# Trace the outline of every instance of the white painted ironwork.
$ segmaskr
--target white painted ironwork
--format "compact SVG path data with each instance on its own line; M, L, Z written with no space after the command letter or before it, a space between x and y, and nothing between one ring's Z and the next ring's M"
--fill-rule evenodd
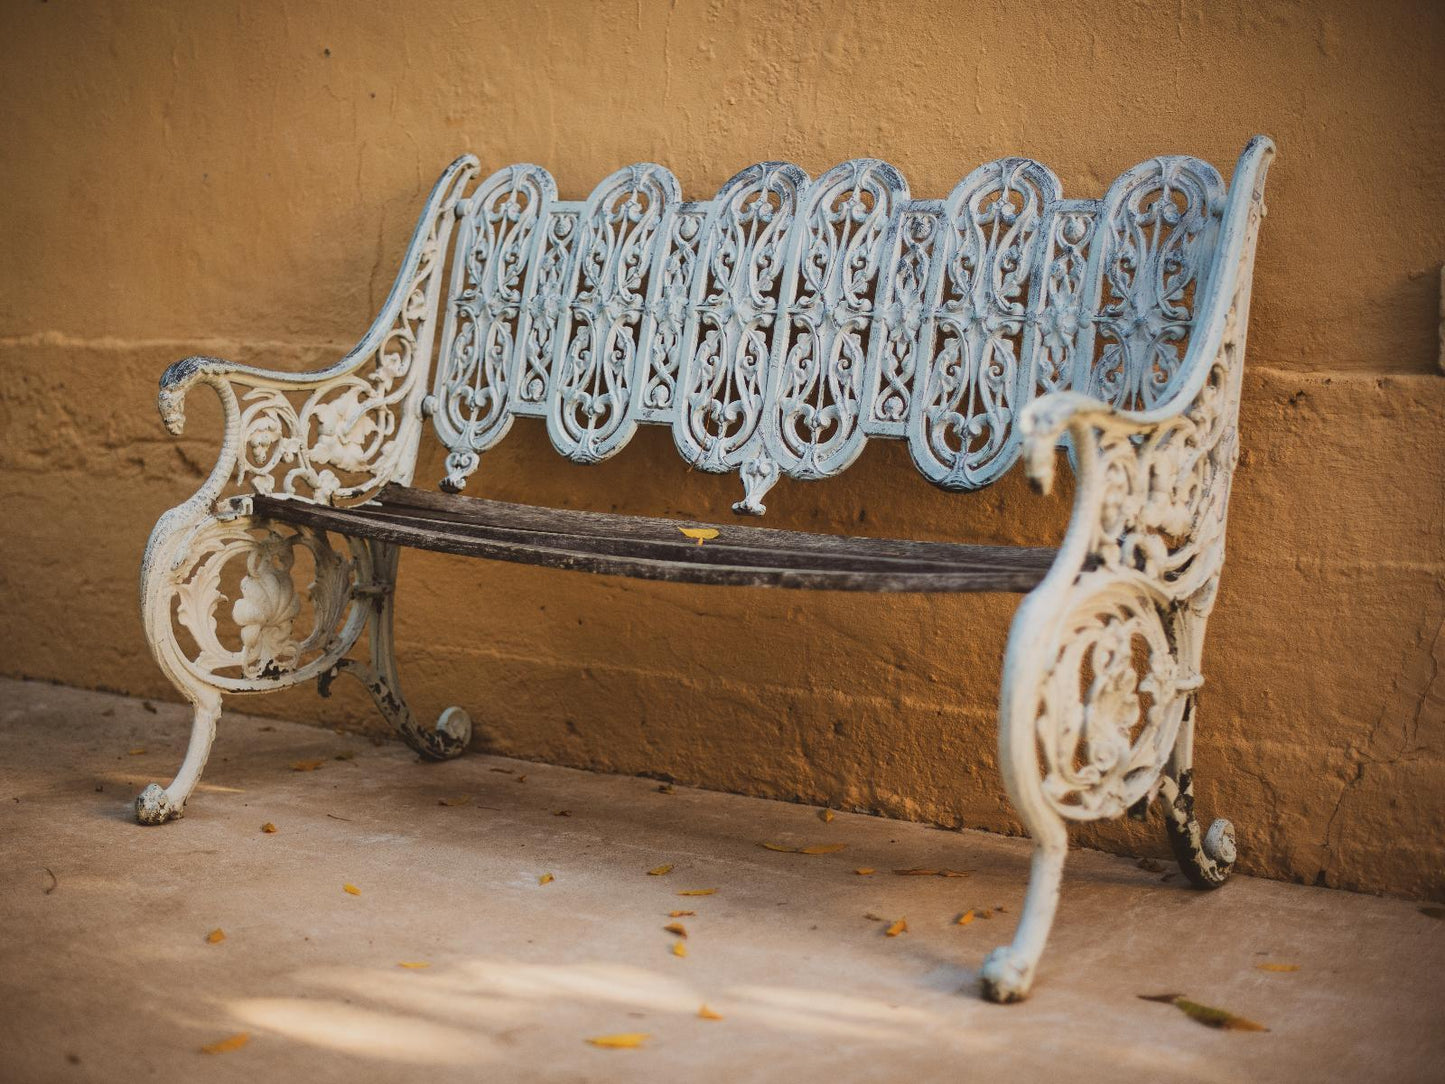
M923 476L949 490L987 486L1020 458L1040 488L1051 485L1059 445L1069 447L1078 477L1072 522L1055 565L1015 615L1005 664L999 738L1004 781L1037 846L1028 898L1013 944L990 955L982 974L988 996L1009 1001L1027 994L1055 909L1069 821L1114 817L1163 796L1170 835L1185 871L1199 885L1222 884L1235 860L1232 830L1223 820L1204 833L1194 817L1190 769L1202 639L1221 571L1254 252L1272 143L1259 136L1244 151L1227 195L1216 170L1192 157L1157 157L1125 173L1100 201L1064 198L1054 174L1030 159L1006 158L975 169L946 200L913 199L895 169L871 158L843 163L813 181L797 166L769 161L739 172L712 201L685 203L670 172L646 163L615 172L584 202L561 201L547 171L523 164L498 171L466 194L479 169L470 156L453 163L435 186L382 312L355 351L316 374L274 373L209 358L186 358L165 372L158 401L167 427L179 434L188 389L206 383L220 396L226 428L218 463L199 491L156 524L142 570L147 636L160 666L196 707L192 741L177 779L140 795L136 814L148 824L178 816L205 763L224 693L271 690L348 671L361 679L410 743L427 757L453 757L466 746L471 722L453 707L433 730L417 726L398 691L391 631L395 547L267 523L251 514L249 492L336 505L365 503L389 482L410 483L425 414L448 451L443 488L458 491L518 415L541 418L560 453L585 464L616 454L640 424L670 425L679 453L699 470L740 472L743 513L763 514L762 498L780 477L826 478L848 467L871 436L905 440ZM349 657L365 634L371 662ZM298 586L298 555L312 578Z

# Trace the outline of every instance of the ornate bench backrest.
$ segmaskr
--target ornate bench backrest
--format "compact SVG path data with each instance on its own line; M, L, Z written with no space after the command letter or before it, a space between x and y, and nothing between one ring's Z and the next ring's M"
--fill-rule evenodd
M455 206L459 222L432 392L424 404L449 454L443 487L456 491L518 415L544 417L554 446L574 462L595 462L621 450L640 423L669 425L682 457L700 470L741 472L747 494L736 510L761 514L761 497L780 475L816 479L844 470L871 436L905 439L921 473L942 488L961 490L987 485L1011 466L1019 454L1018 411L1040 393L1071 387L1125 408L1151 408L1174 388L1210 267L1226 193L1217 170L1196 158L1160 156L1124 173L1101 200L1066 200L1053 173L1027 158L1002 159L976 169L944 200L913 200L900 173L877 159L847 161L814 180L793 164L770 162L743 169L709 202L687 202L671 172L651 163L626 167L603 181L585 202L559 200L552 177L538 166L514 165L491 175Z

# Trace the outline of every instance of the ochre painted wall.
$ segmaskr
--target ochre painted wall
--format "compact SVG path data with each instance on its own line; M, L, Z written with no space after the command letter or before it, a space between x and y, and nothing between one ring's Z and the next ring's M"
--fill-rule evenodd
M942 195L979 161L1018 152L1049 162L1072 194L1096 195L1125 167L1156 152L1197 153L1227 170L1249 134L1267 131L1279 145L1260 252L1227 569L1208 644L1198 754L1201 804L1236 821L1247 871L1411 896L1445 895L1445 434L1445 381L1437 370L1438 266L1445 249L1445 7L1437 3L1113 3L1097 0L996 4L654 2L531 6L428 1L400 5L10 2L0 12L0 375L0 605L7 637L0 672L173 697L144 649L134 592L139 553L155 516L190 493L215 456L217 412L198 395L184 439L166 437L153 410L155 379L169 360L198 350L283 369L324 364L356 340L385 293L422 198L438 170L464 149L493 166L526 159L546 165L574 198L619 164L648 159L670 165L690 195L709 195L742 164L791 158L813 172L862 153L892 160L921 195ZM1012 597L867 597L710 589L593 578L409 552L403 560L399 629L404 677L422 714L459 701L480 720L480 744L510 754L966 826L1018 830L995 770L995 702ZM781 526L985 541L1056 540L1067 518L1067 492L1040 500L1014 475L986 493L949 497L925 485L897 444L877 441L840 481L775 490L769 518ZM724 515L737 481L686 472L664 432L644 431L617 460L589 469L560 462L535 424L522 423L484 465L472 491L499 497L702 518ZM237 705L337 725L378 725L352 689L327 702L298 692ZM1112 849L1163 853L1158 823L1083 829L1078 839ZM439 477L439 456L428 446L418 479Z

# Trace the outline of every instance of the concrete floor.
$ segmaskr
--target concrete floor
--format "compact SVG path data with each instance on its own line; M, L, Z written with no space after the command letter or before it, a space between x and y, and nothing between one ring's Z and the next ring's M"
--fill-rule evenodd
M842 814L825 824L814 809L532 764L474 755L444 765L423 764L402 746L231 713L185 820L149 830L130 821L129 800L146 781L167 781L183 750L189 718L182 708L32 683L0 682L0 1073L4 1081L495 1081L880 1082L1086 1080L1130 1081L1439 1080L1445 1072L1445 925L1412 903L1246 879L1205 895L1123 859L1085 851L1072 855L1062 908L1032 1001L1003 1008L978 999L974 974L986 951L1011 933L1026 881L1027 841ZM1211 1030L1139 994L1182 993L1266 1024L1268 1033ZM842 852L816 856L770 852L758 842L847 844ZM651 1035L640 1049L596 1049L584 1039L624 1031ZM673 956L668 911L690 909L686 958ZM892 869L925 866L972 871L964 878L894 876ZM242 1048L209 1056L200 1048L245 1031ZM908 932L890 939L871 915L908 919ZM968 907L1004 911L960 927L953 919ZM1298 964L1297 972L1263 972L1258 963ZM703 1003L723 1019L698 1018Z

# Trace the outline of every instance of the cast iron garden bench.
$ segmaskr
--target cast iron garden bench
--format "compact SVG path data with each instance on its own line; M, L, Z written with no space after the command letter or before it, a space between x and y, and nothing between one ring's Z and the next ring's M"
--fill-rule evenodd
M226 428L218 462L196 495L160 517L141 571L145 630L158 663L194 707L193 734L181 770L168 787L148 786L135 802L138 820L152 825L180 815L207 759L224 694L271 690L352 673L422 756L449 759L467 747L472 724L460 708L449 708L433 729L418 725L401 696L392 650L392 595L400 547L409 546L570 570L719 585L917 592L1027 592L1010 628L1000 703L1000 764L1010 797L1036 843L1030 885L1013 943L990 954L981 971L986 995L1007 1002L1027 995L1056 907L1070 821L1143 814L1157 796L1184 873L1204 888L1224 882L1236 857L1229 823L1200 830L1189 777L1203 635L1222 567L1253 259L1272 144L1258 136L1244 149L1228 191L1212 166L1191 157L1157 156L1124 173L1101 200L1063 198L1055 175L1031 159L1007 158L977 168L944 199L913 199L901 174L880 160L850 160L813 179L796 166L772 161L743 169L711 201L685 202L671 172L650 163L619 169L581 202L560 200L550 174L534 165L509 166L479 182L475 157L456 160L434 186L387 302L358 347L319 373L269 372L208 357L186 357L162 376L159 409L170 432L181 433L189 389L205 383L220 397ZM1030 479L1047 491L1063 446L1077 474L1072 519L1058 550L849 538L721 524L703 546L679 531L697 524L463 498L464 483L519 416L543 419L556 450L580 464L617 454L641 424L668 425L682 459L701 471L739 471L744 495L733 511L758 516L778 478L823 479L846 469L871 437L905 440L919 471L944 490L986 487L1022 458ZM426 419L448 451L441 493L411 485ZM370 661L350 657L365 632Z

